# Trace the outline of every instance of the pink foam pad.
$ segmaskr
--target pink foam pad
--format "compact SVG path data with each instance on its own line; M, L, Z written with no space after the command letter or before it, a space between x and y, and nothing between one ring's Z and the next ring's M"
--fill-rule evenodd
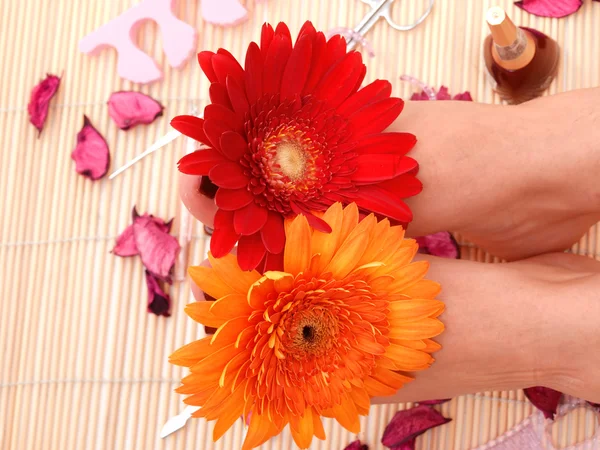
M202 16L205 21L216 25L227 26L233 26L247 19L248 17L248 11L236 0L202 0L201 10Z
M177 68L182 67L196 49L197 32L193 27L175 17L172 11L174 0L143 0L143 1L86 36L79 42L79 49L84 53L89 54L108 46L114 47L118 53L118 59L117 68L119 76L137 83L148 83L161 79L163 74L161 70L153 59L136 46L134 42L136 27L146 20L154 20L160 28L163 44L163 49L171 66Z

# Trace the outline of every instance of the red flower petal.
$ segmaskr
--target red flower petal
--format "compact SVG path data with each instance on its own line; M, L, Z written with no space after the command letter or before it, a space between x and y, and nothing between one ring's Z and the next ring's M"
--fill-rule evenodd
M170 123L172 127L181 133L206 145L210 145L210 141L205 134L203 129L204 125L204 120L195 116L185 115L180 115L172 119Z
M205 109L205 119L203 128L206 135L210 143L210 145L219 151L221 151L220 142L220 138L222 134L228 131L232 131L231 128L226 125L221 121L213 119L212 117L208 117Z
M317 86L314 94L316 97L329 103L332 108L337 108L349 95L353 93L357 83L362 73L362 58L360 53L356 52L351 52L338 62L335 66L330 69Z
M242 131L243 129L243 118L236 115L234 111L221 105L212 103L206 106L204 112L207 121L216 121L221 123L224 127L228 129Z
M229 189L239 189L247 186L249 181L239 164L231 162L224 162L216 165L209 171L209 176L212 182L218 186Z
M460 101L473 101L473 100L469 91L465 91L465 92L458 94L456 94L453 98L453 100Z
M276 34L274 37L265 59L265 66L269 69L263 72L263 94L272 94L279 93L281 88L281 80L290 55L292 50L292 46L291 39L284 35L280 35Z
M134 221L133 228L135 243L143 263L147 270L153 275L162 280L170 282L170 275L180 248L179 244L176 238L170 235L150 217L146 216L139 216Z
M148 292L148 312L154 313L155 315L169 317L170 315L171 300L169 295L162 289L156 278L147 270L145 272L146 281Z
M455 259L459 258L459 250L457 242L449 232L439 232L429 235L416 237L416 240L419 246L419 252L425 254L430 254L436 256ZM423 402L419 402L422 404L427 404Z
M222 153L228 158L233 161L239 161L242 156L248 151L248 142L239 133L231 131L227 131L221 135L220 140L220 145Z
M423 184L412 174L405 174L397 177L396 178L379 183L380 187L395 194L402 198L407 198L419 194L423 188Z
M233 226L233 221L234 213L230 211L226 211L219 209L215 215L214 224L215 227L210 242L210 251L215 258L219 258L225 256L232 250L239 238L239 235L235 233Z
M226 87L222 84L217 82L218 83L212 83L209 88L209 95L210 99L213 104L217 104L226 108L232 109L232 107Z
M267 252L263 261L263 267L261 273L268 271L283 271L284 252L282 252L275 254Z
M308 93L312 93L322 76L326 67L325 64L327 47L327 43L324 34L321 32L317 32L313 39L311 60L309 73L302 92L302 96Z
M266 208L259 206L256 203L252 202L244 207L235 211L234 216L234 228L236 232L241 235L251 235L259 232L266 223L268 216L268 211Z
M324 73L330 69L336 62L343 58L346 54L346 40L342 36L338 35L334 35L327 42L326 54L324 64Z
M60 77L51 74L47 74L46 78L41 81L32 89L28 106L28 110L30 121L36 128L38 131L38 138L42 131L47 117L50 102L60 87Z
M249 104L244 90L240 84L232 77L228 76L226 82L227 86L227 90L228 96L231 102L232 107L236 114L240 117L244 117L249 109Z
M284 222L282 216L273 212L269 212L267 220L261 230L261 235L263 243L268 252L275 254L281 253L284 249L285 241L285 235Z
M345 116L350 114L368 104L376 102L389 97L392 90L391 83L386 80L375 80L375 81L364 87L346 99L337 109L338 113Z
M325 233L331 233L332 229L328 223L322 219L312 214L309 210L294 202L290 202L290 205L293 212L297 214L301 214L305 216L310 226L316 230Z
M140 92L128 91L119 91L114 93L109 97L108 104L108 109L109 115L120 129L126 130L139 124L149 124L162 115L164 107L160 103L149 96Z
M344 450L369 450L369 448L366 444L362 444L360 440L356 440L351 443L344 448Z
M84 125L77 135L77 144L71 155L76 164L76 171L81 174L93 180L101 179L108 171L110 163L110 155L108 145L104 138L93 126L87 116L84 116Z
M517 6L532 14L543 17L548 17L559 18L567 16L574 13L579 10L583 4L583 0L562 0L558 1L554 0L524 0L513 3Z
M275 30L275 36L280 35L284 36L291 41L292 40L291 33L287 25L283 22L279 22Z
M245 87L247 96L250 103L254 103L257 99L261 97L263 92L262 88L263 70L263 55L258 47L256 43L252 42L249 46L246 54L245 67Z
M262 25L261 34L261 38L260 49L264 60L266 57L274 36L274 31L271 25L267 23Z
M254 196L247 188L233 189L228 189L222 188L217 190L215 201L219 208L228 211L234 211L244 207L253 202Z
M369 105L352 114L349 119L353 124L355 131L355 135L366 135L374 133L379 133L385 129L396 119L403 109L404 103L402 99L396 98L388 98Z
M240 237L238 246L237 257L238 263L241 269L247 271L254 270L260 263L265 255L266 250L262 242L261 233L256 233L252 235Z
M398 221L407 223L412 221L412 213L406 204L397 196L386 190L374 185L363 186L354 194L357 205L362 209L386 216Z
M356 143L356 147L351 150L359 154L369 155L375 151L379 154L388 153L392 153L396 155L404 155L407 153L413 148L417 141L416 137L410 133L396 132L391 132L387 133L377 134L363 137Z
M179 171L186 174L197 175L208 175L212 168L217 165L223 163L227 163L227 161L223 155L211 148L205 148L186 155L179 160L178 165Z
M244 74L244 70L236 59L226 50L221 48L217 52L217 54L212 57L212 65L218 80L221 84L226 85L226 76L233 76L239 83L243 83Z
M545 418L549 419L553 419L557 411L558 405L562 396L562 393L549 388L541 387L531 387L533 388L524 389L524 394L536 408L543 412Z
M210 51L203 51L197 54L199 64L202 70L205 74L211 83L217 82L218 80L213 68L212 63L212 58L215 54Z
M351 175L351 179L358 183L374 183L380 181L388 180L408 172L418 166L417 162L412 158L404 156L392 154L368 154L356 157L354 161L356 164L357 170Z
M281 85L280 98L284 99L301 93L309 73L310 67L310 61L312 53L312 40L310 36L305 36L299 38L290 55L283 73Z
M451 421L451 419L443 417L437 410L425 405L420 405L409 409L397 412L385 429L381 442L388 447L393 447L402 445L408 443L431 428L442 425Z

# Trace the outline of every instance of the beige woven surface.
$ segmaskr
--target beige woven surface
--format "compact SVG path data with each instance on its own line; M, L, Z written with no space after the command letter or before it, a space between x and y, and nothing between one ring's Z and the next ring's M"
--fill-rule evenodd
M112 182L105 179L94 183L76 174L70 154L85 113L109 141L114 169L132 158L168 130L168 118L203 104L209 86L194 61L180 71L168 68L160 44L160 34L152 23L144 24L138 33L138 44L156 58L165 69L165 81L140 88L166 105L166 116L150 126L122 132L110 122L105 103L112 91L139 88L116 77L116 54L109 49L92 58L77 52L78 39L135 3L130 0L2 0L0 7L0 299L0 450L137 449L239 449L243 431L240 423L220 442L212 445L210 426L198 419L163 441L157 437L162 423L182 409L181 398L172 392L183 372L167 363L169 352L203 334L182 312L184 304L192 300L187 282L177 282L171 290L175 312L169 319L146 313L146 291L141 263L136 259L122 259L109 254L115 237L128 223L132 206L165 218L176 216L175 231L181 209L177 193L175 163L186 147L183 139L138 164ZM489 0L438 0L430 17L418 29L402 34L380 23L368 36L378 55L368 60L368 79L387 78L394 81L405 72L435 86L446 84L452 92L470 90L477 102L498 102L485 79L480 57L481 43L486 32L483 19ZM248 40L258 38L261 22L285 20L295 33L305 19L311 19L319 29L356 25L367 8L357 0L269 0L265 3L246 3L252 18L240 26L225 29L204 24L200 16L200 0L179 0L175 13L199 30L198 48L215 49L221 45L240 57ZM520 392L489 392L455 399L441 408L454 421L418 439L418 449L467 449L489 442L525 418L533 411ZM550 92L600 85L600 4L587 0L579 13L561 20L542 19L521 12L508 0L499 0L517 23L539 29L556 39L563 49L562 65ZM62 86L52 105L46 127L40 139L28 121L26 109L30 89L47 72L63 75ZM555 426L554 437L560 447L591 435L596 420L587 412L575 413ZM382 430L400 405L374 407L370 416L362 420L363 432L360 437L377 450ZM410 23L425 9L426 0L399 0L393 13L398 22ZM327 421L328 442L314 444L315 449L341 449L355 437ZM188 261L197 263L203 259L204 241L201 226L195 226ZM573 249L579 253L598 254L596 230ZM290 437L286 434L263 447L267 449L292 449ZM483 261L492 260L480 251L465 244L462 257ZM407 97L413 88L398 81L394 93Z

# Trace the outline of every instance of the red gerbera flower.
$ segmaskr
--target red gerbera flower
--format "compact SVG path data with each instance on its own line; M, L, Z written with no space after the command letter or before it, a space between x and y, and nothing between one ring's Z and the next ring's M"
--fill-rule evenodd
M215 200L218 210L215 217L211 248L212 255L218 258L228 254L238 241L238 263L243 270L251 270L264 263L267 268L279 267L285 240L283 218L303 213L315 229L329 233L330 227L318 216L335 202L355 202L365 212L373 212L401 223L412 221L412 213L402 199L420 193L422 186L415 176L418 169L417 161L404 155L416 144L415 135L397 132L381 133L399 116L404 104L402 99L390 97L392 84L384 80L378 80L358 90L367 72L359 52L346 52L346 41L339 35L327 40L322 32L317 32L309 21L302 28L294 46L288 27L281 22L275 30L268 24L263 25L260 46L253 42L248 46L244 69L228 51L220 48L216 53L205 51L198 54L200 66L210 81L210 104L204 109L204 119L188 116L176 116L170 124L180 132L208 146L179 160L179 169L182 173L208 176L217 189Z

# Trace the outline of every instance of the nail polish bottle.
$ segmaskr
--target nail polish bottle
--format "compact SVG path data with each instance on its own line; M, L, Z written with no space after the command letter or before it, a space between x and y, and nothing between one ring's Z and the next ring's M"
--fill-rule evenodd
M546 35L534 29L523 27L516 27L501 7L491 7L486 14L486 20L491 32L484 41L484 59L486 67L493 80L494 88L501 98L511 104L518 104L540 96L547 89L557 73L559 61L559 46L555 41Z

